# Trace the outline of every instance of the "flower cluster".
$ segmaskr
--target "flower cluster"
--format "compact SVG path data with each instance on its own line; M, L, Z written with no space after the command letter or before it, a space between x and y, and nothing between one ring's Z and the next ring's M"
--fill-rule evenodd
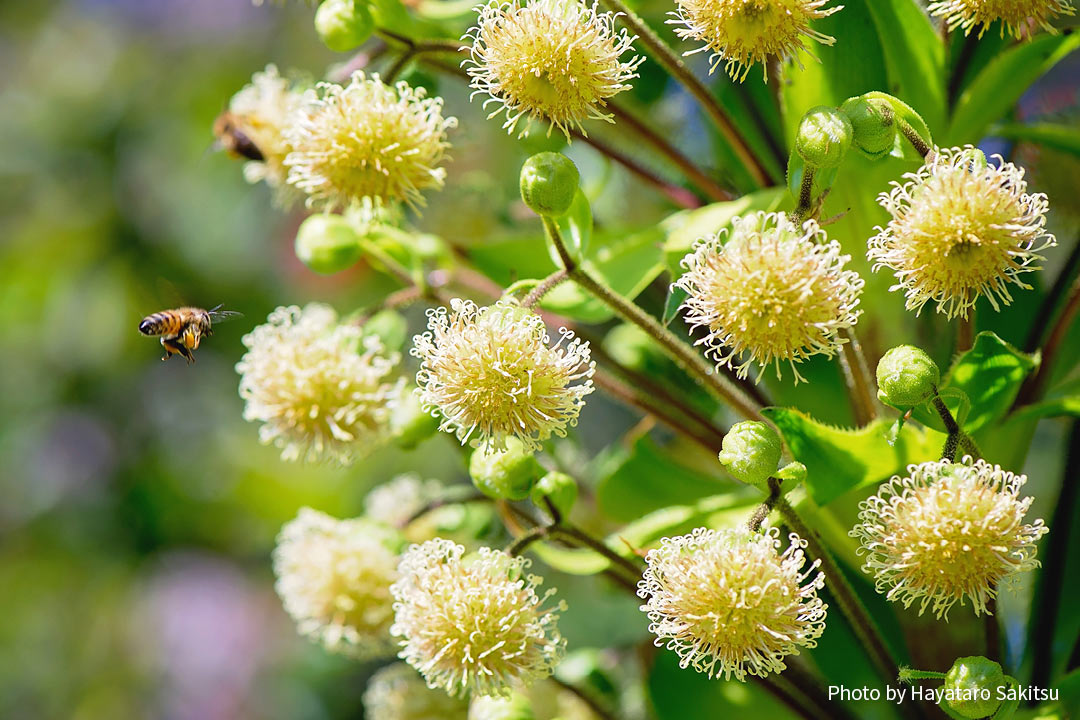
M390 588L394 598L395 620L389 632L401 640L401 657L425 677L430 688L441 688L451 695L507 695L512 684L529 685L534 681L549 676L564 653L566 643L558 631L557 623L562 605L551 607L544 604L554 590L537 595L537 587L543 579L526 573L530 561L485 547L465 559L465 547L439 538L408 548L399 564L400 579Z
M377 338L363 338L359 327L338 323L336 313L327 306L313 303L302 309L295 306L276 308L264 323L242 338L248 350L236 367L241 376L240 395L245 400L244 419L261 422L260 441L281 447L283 460L317 460L326 458L349 465L385 440L393 403L400 395L400 382L392 382L390 377L397 362L397 355L386 356Z
M807 50L803 39L807 38L831 46L836 40L811 28L810 23L841 10L843 6L825 7L831 0L677 0L677 10L671 13L675 18L667 22L676 26L675 32L679 37L704 43L701 47L687 54L710 51L710 74L723 62L727 73L740 81L744 80L754 63L762 63L765 78L770 58L797 58L798 52Z
M664 539L660 547L647 553L644 577L637 592L646 602L640 607L649 617L656 644L673 650L680 656L680 667L691 667L712 677L718 675L744 680L747 674L763 677L786 669L785 657L814 646L824 630L827 607L816 593L824 586L824 574L817 572L818 560L804 571L806 543L793 533L788 548L780 553L779 531L774 527L758 533L742 529L719 531L700 528L687 535Z
M308 194L308 206L327 209L346 207L366 200L377 203L400 201L415 206L423 204L422 190L443 187L446 171L442 166L448 146L447 131L456 126L456 119L442 117L442 98L427 98L424 88L413 88L403 81L389 87L376 75L369 78L358 70L345 87L332 83L319 83L320 96L309 98L309 108L285 134L293 149L284 161L288 171L288 182Z
M230 101L228 112L219 118L217 129L222 146L233 149L249 159L244 165L244 177L250 183L264 182L275 191L275 202L285 207L299 196L298 191L286 182L287 171L283 162L293 148L286 137L286 130L299 121L303 106L303 94L271 64L264 71L255 73L251 82L235 94Z
M774 362L779 376L781 361L789 362L797 381L802 379L794 365L815 354L834 355L842 344L841 331L853 327L861 311L856 309L863 282L856 272L843 269L851 256L842 254L837 241L827 242L825 233L813 220L796 227L784 214L759 213L732 220L732 230L701 239L681 263L686 271L674 285L689 294L683 305L687 322L692 328L703 327L707 333L700 341L718 364L735 368L741 377L745 377L752 362L764 367ZM746 358L736 365L737 355Z
M475 90L491 97L483 104L494 103L498 108L488 117L494 117L505 110L507 119L502 126L512 133L522 118L527 118L521 133L526 132L533 119L547 119L569 137L572 129L582 129L584 119L610 120L610 116L602 111L607 99L630 88L629 81L637 76L635 70L644 58L621 59L632 47L633 37L614 28L615 16L609 13L600 13L576 0L533 0L526 5L519 0L495 0L479 8L478 24L466 34L472 41L470 76Z
M960 464L945 460L909 466L907 477L896 476L861 505L860 522L850 533L861 542L861 552L867 554L863 570L874 575L877 591L907 607L918 599L921 615L929 606L937 617L946 616L953 604L970 599L976 615L988 612L987 602L995 596L997 584L1014 574L1036 568L1037 541L1048 531L1040 519L1030 525L1023 522L1033 498L1020 499L1019 492L1026 480L989 463L967 457Z
M295 519L283 527L274 554L274 570L277 577L276 588L286 611L297 622L300 633L319 641L329 650L359 658L369 658L390 655L394 646L389 631L393 616L390 586L397 578L398 556L390 549L394 541L393 535L381 527L362 519L339 520L309 508L303 508Z
M878 201L893 217L869 243L868 257L876 270L884 266L895 272L897 283L892 289L905 291L907 309L919 312L928 301L934 301L938 313L966 318L980 296L985 296L996 310L1012 301L1008 285L1031 289L1019 276L1038 269L1039 252L1056 244L1053 236L1045 232L1046 195L1027 195L1023 170L997 157L998 165L988 165L980 153L969 147L939 149L917 172L906 174L907 183L893 183L893 190L880 196Z
M417 377L418 392L425 407L437 411L443 418L441 430L455 432L461 443L502 448L506 437L518 437L527 448L536 449L552 435L564 436L568 427L575 425L586 396L594 390L591 378L595 368L588 344L574 337L572 331L562 329L560 340L551 346L542 317L518 306L502 303L483 309L469 301L454 299L449 312L442 308L429 311L428 332L415 337L412 354L422 361Z

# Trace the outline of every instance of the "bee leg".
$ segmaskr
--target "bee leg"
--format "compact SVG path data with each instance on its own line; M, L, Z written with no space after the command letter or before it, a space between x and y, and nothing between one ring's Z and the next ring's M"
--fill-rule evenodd
M179 354L185 358L189 364L194 363L194 358L190 351L179 338L168 338L162 337L161 344L166 348L166 355L161 359L164 361L174 354Z

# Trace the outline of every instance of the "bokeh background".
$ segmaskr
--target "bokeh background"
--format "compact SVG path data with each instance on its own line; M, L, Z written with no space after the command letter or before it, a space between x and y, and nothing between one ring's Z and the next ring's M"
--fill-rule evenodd
M233 366L243 352L240 337L277 305L324 299L346 312L386 293L389 281L362 265L330 279L312 274L295 259L291 241L299 216L274 211L266 188L244 184L238 163L212 150L211 123L235 91L268 62L317 74L340 59L321 46L310 27L311 10L300 5L253 7L248 0L43 0L0 4L0 718L165 718L181 720L361 718L360 697L369 668L333 657L297 637L273 592L269 555L279 527L306 504L343 517L359 513L367 489L407 470L453 482L464 474L459 454L444 436L407 456L390 447L351 469L281 463L276 450L257 445L256 428L243 422ZM435 199L421 224L461 241L489 237L513 219L490 210L512 206L517 169L527 150L484 125L459 88L447 106L463 120L450 170L451 191ZM217 328L194 367L158 361L160 346L135 332L142 315L187 303L239 310L245 317ZM1080 164L1073 155L1020 148L1057 210L1051 222L1067 250L1075 240ZM656 195L605 168L586 148L574 150L586 177L605 177L594 206L598 216L659 217ZM1024 102L1025 113L1061 114L1076 106L1075 57L1059 66ZM1053 421L1042 423L1027 469L1035 477L1060 478L1063 432ZM634 420L629 414L599 400L587 408L589 425L614 438ZM671 90L659 113L679 119L686 100ZM683 146L705 142L687 117ZM614 627L627 618L625 601L608 618ZM1050 498L1034 511L1048 517Z

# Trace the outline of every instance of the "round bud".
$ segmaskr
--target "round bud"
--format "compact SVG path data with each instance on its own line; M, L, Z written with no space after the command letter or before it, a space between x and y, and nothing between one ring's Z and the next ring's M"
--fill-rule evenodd
M743 482L767 489L767 478L775 475L782 452L782 445L779 435L766 423L759 421L744 421L734 424L723 438L722 450L717 457L733 477Z
M407 450L414 448L436 432L440 421L424 410L420 401L412 387L403 392L400 398L391 411L390 422L390 430L395 443L400 447Z
M525 447L523 442L514 437L506 437L505 448L500 450L489 445L477 449L470 458L469 472L475 486L486 495L495 499L522 500L529 496L534 482L543 470L532 455Z
M576 481L570 476L564 473L553 471L543 476L533 487L530 496L533 503L539 507L546 509L545 497L551 501L557 510L564 516L568 515L577 499L578 489Z
M1009 685L1001 667L998 663L981 656L957 658L947 674L943 685L945 702L956 714L972 720L989 717L996 712L1001 702L998 688Z
M534 720L535 715L528 697L519 692L513 692L509 697L494 696L478 696L473 698L468 711L467 720Z
M359 235L348 221L339 215L329 214L315 214L305 219L298 229L295 241L295 251L298 259L313 271L324 274L332 274L348 268L359 260L362 253Z
M848 118L852 127L852 139L855 146L870 158L880 158L890 152L894 147L897 130L894 114L887 101L877 98L856 97L845 101L840 108L840 112Z
M551 152L541 152L529 158L522 167L520 178L520 189L523 202L538 215L549 217L558 217L567 213L572 205L578 186L580 175L574 163L563 154Z
M851 122L846 115L835 108L824 106L818 106L808 111L801 120L795 142L795 149L808 166L820 168L833 168L839 166L842 160L852 143L853 129Z
M889 350L879 361L876 371L879 398L882 402L897 408L910 408L922 403L931 397L940 381L940 371L936 363L921 349L910 345L902 345Z
M375 25L366 3L362 0L323 0L316 13L314 20L315 30L326 47L336 52L345 52L353 49L364 43L373 33Z

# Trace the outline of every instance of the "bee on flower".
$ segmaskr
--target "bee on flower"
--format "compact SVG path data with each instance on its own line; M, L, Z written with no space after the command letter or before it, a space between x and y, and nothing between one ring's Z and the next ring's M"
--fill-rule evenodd
M494 0L480 8L477 24L465 36L473 42L468 70L475 93L489 95L483 106L496 105L489 119L505 111L506 117L503 127L512 134L524 117L521 134L527 132L532 120L548 120L569 138L572 129L584 130L583 122L589 118L612 122L610 114L603 112L606 100L631 87L628 82L637 76L636 69L645 58L637 56L624 60L623 56L631 51L634 38L624 30L615 31L615 15L600 12L576 0L534 0L525 4L519 0Z

